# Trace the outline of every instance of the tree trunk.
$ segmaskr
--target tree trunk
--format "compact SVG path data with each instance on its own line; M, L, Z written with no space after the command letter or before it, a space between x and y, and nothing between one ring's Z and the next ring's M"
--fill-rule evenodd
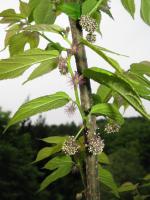
M98 179L98 164L97 157L88 153L88 151L87 150L86 157L86 177L85 175L86 183L86 200L100 200L99 180ZM73 43L75 45L79 48L75 56L76 64L78 73L81 74L83 73L84 69L88 68L87 60L84 46L81 43L79 46L80 40L80 38L83 36L81 28L79 25L78 21L75 21L71 19L69 19L71 28ZM90 111L92 103L91 91L91 87L90 80L86 79L84 84L80 85L80 92L81 104L83 109L86 115ZM88 140L89 136L93 135L95 130L96 124L96 118L92 116L91 116L89 120L88 134L85 134L85 140L88 144Z

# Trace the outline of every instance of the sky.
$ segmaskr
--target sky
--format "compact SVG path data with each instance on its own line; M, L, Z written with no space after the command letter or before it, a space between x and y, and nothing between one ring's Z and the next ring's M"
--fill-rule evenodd
M97 43L95 44L126 55L130 57L122 57L114 55L109 55L117 60L124 69L128 69L131 63L135 63L146 60L150 60L150 27L143 22L140 17L140 0L135 0L136 4L136 11L135 20L132 19L129 14L125 11L120 2L120 0L112 0L111 6L111 10L114 17L114 20L113 20L103 13L102 17L101 28L102 36L97 35ZM22 85L32 71L36 67L34 66L18 78L9 80L4 80L0 81L0 107L5 111L11 111L13 115L22 103L24 103L27 98L33 99L42 96L52 94L58 91L64 91L68 93L73 97L73 93L72 88L69 83L69 78L67 77L60 76L58 69L48 74ZM48 124L52 124L69 123L73 121L77 123L77 124L81 122L80 114L77 112L71 117L67 115L64 108L61 108L56 110L51 111L41 114L45 117ZM94 66L103 68L112 71L113 69L109 66L97 55L90 50L86 48L89 67L93 67ZM18 10L18 4L19 0L5 0L0 6L0 12L5 9L12 8ZM57 19L56 23L64 28L68 26L68 21L67 17L63 14ZM0 25L0 49L3 49L3 43L5 36L6 25ZM124 116L127 117L136 116L140 115L131 107L126 110ZM66 42L62 42L61 38L55 34L48 34L46 35L55 41L58 41L62 44L67 46ZM0 59L8 57L8 50L0 52ZM147 101L142 101L147 111L150 113L150 103ZM96 83L92 81L92 87L93 91L96 91L98 86ZM47 41L41 40L40 47L45 47ZM37 117L32 117L33 122L38 118ZM71 63L74 65L74 62Z

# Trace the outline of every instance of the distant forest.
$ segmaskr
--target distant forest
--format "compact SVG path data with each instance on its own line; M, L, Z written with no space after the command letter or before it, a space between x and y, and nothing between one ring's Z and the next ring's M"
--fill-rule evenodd
M17 125L10 127L4 135L0 134L0 200L75 200L75 195L82 190L82 183L80 182L79 173L76 168L72 168L72 173L63 179L58 180L57 182L52 184L44 192L38 192L40 183L49 172L41 168L43 163L32 164L36 157L37 152L46 145L40 139L48 136L73 134L77 133L78 128L74 123L57 125L47 125L42 117L39 117L36 123L33 125L29 119ZM129 182L141 184L143 177L150 173L150 123L143 118L137 117L139 118L127 118L119 133L113 134L108 134L104 133L104 126L106 122L102 120L98 122L102 138L105 140L105 147L104 152L108 155L111 164L107 167L112 173L117 184L119 185L125 182ZM0 110L0 133L2 133L10 117L10 113ZM101 185L101 200L116 200L117 198L111 193L109 189ZM121 195L121 200L132 200L134 195L134 190L133 192L123 193ZM142 188L142 186L139 192L144 196L150 194L150 187ZM138 199L134 198L134 200L141 200L145 198Z

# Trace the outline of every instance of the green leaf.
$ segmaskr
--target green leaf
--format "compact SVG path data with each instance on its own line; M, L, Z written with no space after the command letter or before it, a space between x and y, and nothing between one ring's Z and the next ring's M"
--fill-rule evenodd
M23 120L39 113L44 112L61 107L68 103L70 100L70 98L66 93L62 92L57 92L57 93L50 95L45 96L34 99L22 105L14 115L10 121L7 127L7 128L14 124Z
M84 71L84 75L87 77L92 79L98 82L99 83L103 84L110 88L114 91L121 95L131 106L132 106L141 114L148 119L150 119L150 115L146 113L146 112L139 97L133 88L125 79L118 76L117 75L105 70L100 69L95 67L91 68Z
M135 4L134 0L121 0L122 4L126 10L130 13L130 14L134 19L135 9Z
M91 110L91 114L93 114L97 116L101 116L100 115L108 117L112 119L118 123L118 124L122 125L124 122L124 120L122 116L115 105L107 103L103 103L95 105L94 105Z
M35 64L40 63L47 61L51 61L50 60L55 58L59 56L58 51L46 51L38 49L31 49L33 50L29 50L21 54L13 56L7 59L4 59L0 61L0 79L4 79L15 78L21 75L31 66Z
M150 174L147 174L143 179L143 180L148 181L150 180Z
M53 4L49 2L51 1L48 0L44 0L40 1L40 2L34 10L33 17L34 15L34 19L37 24L53 24L56 18L55 12L54 12L52 8L53 8Z
M55 69L56 69L56 68L58 64L58 59L52 59L48 61L46 61L42 63L34 70L33 71L29 77L24 83L25 83L39 77L48 73Z
M24 51L25 46L28 42L30 44L30 48L37 48L37 47L39 43L39 37L38 33L34 32L31 33L26 31L24 32L22 32L14 35L10 38L9 45L10 56L16 55L20 53L23 53Z
M57 25L53 24L38 24L34 25L29 25L24 28L24 30L30 31L34 31L49 32L57 33L61 34L59 33L64 32L64 29Z
M123 70L122 69L118 63L113 59L107 56L103 51L105 51L107 50L103 48L92 44L90 43L86 40L82 38L81 41L82 43L90 48L94 51L108 63L117 71L122 73Z
M120 193L125 192L132 191L137 189L137 185L134 185L134 184L130 182L127 182L123 184L119 187L118 188L118 192Z
M112 190L113 193L118 197L119 197L119 192L118 194L117 186L111 173L111 172L106 169L105 169L101 167L99 167L99 178L100 182Z
M6 17L11 18L13 19L13 18L17 20L24 19L24 16L21 14L17 14L14 9L8 9L6 10L5 10L0 13L0 17L3 17L8 18Z
M96 11L97 11L103 0L97 0L99 1L95 0L90 1L92 0L87 0L83 2L82 7L82 15L91 15Z
M97 11L92 14L92 18L94 18L95 19L98 26L96 31L101 34L100 27L101 20L102 16L101 18L101 12Z
M45 147L40 150L37 155L36 159L33 163L39 162L40 161L58 152L61 150L61 146L59 145L55 145L57 146L49 147Z
M20 2L20 8L19 6L21 14L25 16L23 17L28 17L30 13L29 4L24 2L20 0L19 0Z
M127 78L132 84L135 89L139 95L140 96L145 99L150 100L150 81L143 76L132 72L128 72L127 74Z
M50 136L52 137L42 138L41 140L47 143L54 144L60 144L64 143L67 137L68 136Z
M97 93L95 93L99 96L101 103L105 103L108 102L112 95L112 90L108 87L102 84L98 87Z
M131 64L130 71L133 72L137 73L141 75L145 75L150 76L150 62L148 61L142 61L144 62L136 63Z
M81 15L80 3L79 5L79 3L75 3L71 2L69 3L64 3L59 6L59 9L66 14L71 18L75 20L79 19Z
M72 168L72 162L70 157L68 156L59 156L55 158L49 161L50 162L46 164L47 166L46 168L51 170L55 169L57 170L55 170L48 176L47 176L41 184L40 189L40 191L44 189L53 182L65 176L70 173L70 172Z
M13 36L18 33L20 29L20 25L19 24L15 24L9 28L10 29L6 31L5 42L4 40L5 48L8 46L9 42L12 37Z
M73 163L70 157L71 156L58 156L54 158L49 161L45 164L44 168L49 170L53 170L57 168L64 167L69 164L69 165Z
M150 25L150 1L148 0L141 0L141 8L140 13L141 11L141 17L146 24Z
M108 157L103 151L102 153L98 155L98 161L102 164L108 164L109 166L110 162Z

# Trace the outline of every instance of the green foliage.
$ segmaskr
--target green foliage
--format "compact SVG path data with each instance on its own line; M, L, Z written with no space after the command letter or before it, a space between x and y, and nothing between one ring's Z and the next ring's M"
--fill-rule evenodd
M75 20L79 19L81 15L81 13L80 4L71 2L69 3L64 3L59 6L59 8L61 11L62 12L66 13L69 17Z
M124 122L124 120L122 116L115 105L106 103L100 103L102 104L97 104L92 107L91 113L98 116L101 115L108 117L112 119L118 123L118 124L122 125Z
M51 32L60 34L60 33L64 32L64 29L57 25L53 24L37 24L35 25L29 25L24 28L24 30L31 31L47 32Z
M149 119L150 119L149 115L146 112L142 105L141 101L139 97L135 91L131 86L126 80L121 78L121 77L114 74L105 70L100 69L95 67L88 69L84 71L84 75L89 78L91 78L99 83L103 84L110 88L116 92L120 95L131 105L140 113L145 117Z
M54 158L47 163L44 167L45 168L49 170L56 170L54 171L48 176L47 176L41 184L40 189L40 191L44 189L50 184L58 179L63 177L70 173L72 166L72 162L70 157L68 156L58 156Z
M94 51L101 57L109 64L117 71L120 72L122 72L122 70L118 62L111 58L106 55L103 51L106 51L110 53L111 52L112 54L112 51L108 50L105 48L104 48L94 45L83 39L81 39L82 43L89 47L90 48Z
M33 49L33 48L37 48L39 43L39 37L38 33L34 32L30 33L26 31L24 32L22 32L14 35L10 38L9 43L8 42L9 48L10 56L16 55L20 53L23 53L25 48L25 46L27 43L30 44L30 48Z
M111 173L107 169L100 167L99 168L99 176L100 182L112 190L113 193L118 197L119 197L119 194L117 190L117 186Z
M135 4L134 0L121 0L122 4L126 10L130 13L130 14L134 19L135 9Z
M103 0L100 0L96 1L98 0L89 1L91 0L87 0L83 2L82 7L82 15L91 15L96 11L97 11L99 7L102 3Z
M14 124L23 120L36 114L50 110L58 108L63 106L69 102L70 100L70 98L66 93L62 92L57 92L57 93L50 95L45 96L34 99L22 105L14 115L10 121L7 127L7 128Z
M58 59L56 58L57 59L52 59L48 61L46 61L42 63L36 68L35 68L28 78L24 83L25 83L39 77L41 77L41 76L46 74L50 72L55 69L56 69L56 68L58 64Z
M34 49L26 51L25 52L18 55L13 56L8 59L4 59L0 61L0 79L6 79L15 78L23 74L28 68L34 64L41 63L47 61L48 61L57 57L58 55L58 51L44 51L40 49ZM15 66L14 64L15 62Z
M98 157L98 159L99 163L104 164L108 164L109 166L110 162L108 157L103 151Z
M37 162L38 162L56 153L60 151L61 151L62 146L60 145L55 145L57 146L49 147L45 147L38 152L36 159L34 162L34 163Z
M53 136L45 138L44 138L41 140L47 143L54 144L52 143L57 144L63 144L67 137L65 136Z
M53 10L53 6L51 2L49 1L51 0L43 0L39 2L33 12L33 16L36 23L39 24L53 24L55 22L56 16L54 11Z
M150 25L150 11L149 13L150 9L150 1L148 0L141 0L141 16L143 20L146 24Z

